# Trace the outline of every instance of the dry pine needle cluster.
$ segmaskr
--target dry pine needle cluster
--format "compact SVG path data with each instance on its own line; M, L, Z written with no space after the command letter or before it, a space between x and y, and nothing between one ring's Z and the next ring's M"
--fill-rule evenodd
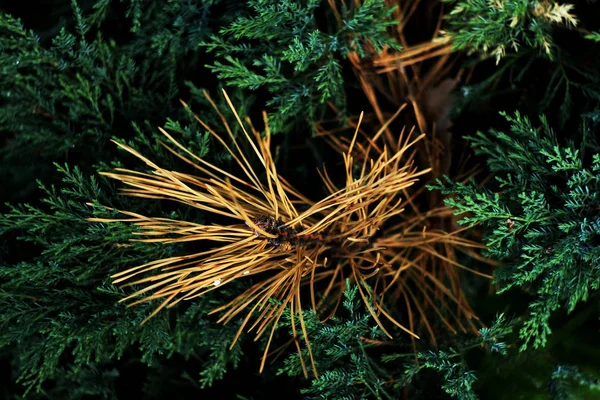
M153 261L113 275L115 284L144 286L124 299L132 305L161 299L160 305L148 318L166 307L172 307L181 301L194 299L238 279L253 277L256 283L228 303L212 311L221 314L220 321L225 323L235 318L244 318L234 342L243 331L254 331L258 338L267 334L268 340L261 366L262 370L278 322L288 308L292 319L292 330L298 325L311 353L301 309L308 304L320 315L326 307L332 316L342 298L347 278L356 283L366 306L383 331L391 337L386 326L391 322L414 338L417 325L424 325L434 337L426 317L426 308L433 309L452 330L453 322L445 314L449 309L454 322L473 316L462 296L456 273L447 268L461 265L436 251L436 246L478 246L453 234L422 230L423 215L393 223L410 206L411 196L408 191L427 170L417 171L413 161L415 151L409 152L424 135L400 134L393 148L376 146L376 138L388 128L384 124L374 140L357 144L358 128L342 153L346 182L335 184L325 169L318 171L329 194L315 203L300 193L278 174L270 149L271 139L266 113L263 136L249 121L243 123L226 93L224 95L244 134L236 138L226 120L209 96L205 94L221 118L228 136L228 141L196 116L197 121L222 145L242 172L236 176L194 155L164 130L159 129L181 152L166 146L172 153L195 168L199 173L192 175L164 169L127 145L117 144L147 164L152 172L144 173L123 169L103 174L125 183L124 193L131 196L175 201L230 219L229 225L211 225L171 219L150 217L119 210L126 217L118 219L90 219L95 222L130 222L139 227L140 241L163 243L205 241L213 246L206 251ZM408 310L407 324L399 323L386 308L386 298L405 302ZM259 159L261 171L255 170L242 150L245 145ZM438 299L443 299L444 313L435 305ZM311 371L317 372L311 355ZM431 261L441 257L442 264Z

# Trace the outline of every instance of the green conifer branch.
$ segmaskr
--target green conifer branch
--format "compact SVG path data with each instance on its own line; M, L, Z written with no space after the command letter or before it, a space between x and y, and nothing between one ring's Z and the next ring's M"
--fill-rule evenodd
M63 177L63 189L40 187L45 194L40 208L28 205L10 206L7 213L0 215L0 234L16 232L21 240L30 242L42 248L41 254L11 265L3 264L0 269L0 277L3 281L0 297L0 345L2 349L12 348L15 356L14 365L20 381L28 390L40 391L44 382L50 379L60 379L61 366L66 356L73 374L84 373L87 367L120 359L138 348L141 362L152 364L159 356L168 358L176 353L184 357L202 353L204 367L199 378L202 386L211 385L215 379L220 379L229 365L236 366L242 354L239 346L229 351L230 339L238 328L234 324L224 330L206 315L213 299L196 302L178 313L177 318L169 318L168 314L140 327L140 323L155 305L129 309L118 303L125 293L109 284L110 274L128 266L136 265L154 257L166 257L179 251L172 245L156 245L129 241L135 232L124 224L94 225L85 220L90 217L115 217L115 213L99 204L123 206L112 199L113 188L81 173L79 169L56 165ZM118 198L129 206L141 206L148 212L153 206ZM197 331L205 331L207 335L197 336ZM86 205L91 198L95 207Z
M472 181L466 184L438 180L438 184L430 187L455 196L445 200L446 204L457 209L455 214L467 214L459 223L472 225L479 224L484 230L488 256L507 263L496 271L495 279L500 285L500 294L516 286L536 294L537 298L529 304L530 315L521 329L522 351L532 344L536 349L544 346L551 331L549 320L553 313L561 307L570 313L581 302L586 301L600 286L600 267L596 261L600 255L600 246L597 238L600 233L600 221L597 210L600 206L600 154L588 154L594 139L577 148L573 142L565 146L559 144L555 134L542 116L540 128L534 127L528 118L515 112L514 116L503 114L511 125L510 134L493 130L486 134L479 132L473 137L468 137L477 153L487 156L487 163L498 184L499 192L479 187Z
M520 0L503 1L499 0L443 0L455 6L448 16L449 25L447 32L453 37L456 48L495 57L497 62L505 55L507 50L518 51L521 46L536 49L551 59L554 55L554 44L551 32L555 25L574 27L578 25L578 18L572 14L574 5L567 3L561 3L551 0L538 0L534 1Z
M266 105L273 108L275 112L271 112L270 125L273 132L289 131L297 123L306 124L322 118L328 101L334 102L340 109L344 109L345 99L342 72L342 62L350 52L357 52L360 57L366 55L363 46L369 44L378 52L386 46L399 50L399 45L387 35L386 29L398 22L390 18L394 9L386 6L382 0L367 0L356 6L344 6L341 13L341 25L335 30L323 30L317 22L316 14L326 12L323 8L327 6L318 0L311 0L299 2L278 2L271 0L254 0L247 3L252 13L248 16L239 16L230 25L200 44L217 55L217 61L207 66L222 80L235 87L253 90L264 89L269 95Z
M422 393L424 398L440 389L453 398L464 400L477 398L473 386L476 379L474 371L469 370L464 357L470 350L482 348L491 353L507 354L507 345L502 340L512 333L514 323L502 315L498 315L490 327L480 329L478 337L462 337L454 342L458 344L456 349L449 347L445 350L425 350L415 353L409 350L409 346L400 338L388 343L382 342L385 336L374 322L357 295L357 287L347 282L343 305L347 313L342 316L337 315L323 324L312 311L305 311L305 322L313 353L322 355L316 360L320 376L312 380L310 386L301 391L309 399L397 399L404 388L410 387ZM279 373L294 376L302 376L300 357L308 357L308 352L305 348L300 354L294 353L289 355ZM432 376L420 377L429 369L438 373L439 387L431 382ZM291 327L292 322L288 315L282 326Z

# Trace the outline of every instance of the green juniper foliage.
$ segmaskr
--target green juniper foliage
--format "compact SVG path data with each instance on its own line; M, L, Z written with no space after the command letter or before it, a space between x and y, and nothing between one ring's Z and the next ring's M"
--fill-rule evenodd
M550 16L564 9L569 4L546 2L527 2L517 1L487 2L469 1L456 4L455 9L461 11L455 14L448 15L448 27L456 26L457 30L448 30L458 48L489 55L495 48L496 56L502 56L497 65L487 62L479 64L480 72L479 78L472 79L460 89L461 96L453 115L457 116L466 111L487 114L482 118L493 120L493 124L502 122L494 110L501 109L510 112L518 110L527 115L546 114L554 127L563 130L577 130L582 116L597 112L600 101L600 76L596 73L600 68L600 55L597 42L591 41L593 34L581 27L598 30L598 7L585 1L578 1L567 11L578 14L572 17L581 22L573 29L567 29L555 24L566 20ZM511 14L517 10L538 10L548 13L546 22L540 20L534 24L535 29L527 28L528 17L518 18L522 23L510 26ZM547 39L551 45L551 57L528 40L518 39L523 35L532 35L536 30L542 29L548 34ZM485 12L476 12L477 7L490 7L491 19L500 18L503 22L496 25L488 20ZM464 9L472 9L473 13L469 18L463 18ZM479 61L472 58L467 64L478 65ZM511 47L512 41L521 44L516 48ZM486 48L472 48L469 43ZM468 21L472 28L465 26Z
M0 11L0 130L6 138L0 149L2 200L27 200L28 204L6 205L0 218L0 234L9 247L0 248L0 294L0 347L3 361L10 362L23 389L16 387L6 396L26 392L28 397L51 396L76 399L89 394L111 399L113 386L132 363L145 371L159 370L174 357L188 361L170 369L180 376L183 365L191 365L194 372L189 375L196 391L209 386L239 363L242 347L228 348L238 328L235 321L225 327L215 324L215 318L205 314L240 289L234 285L218 294L166 311L139 328L139 323L156 307L155 303L128 308L118 302L126 293L110 284L110 274L153 260L190 251L182 246L128 243L134 232L123 224L104 226L87 222L87 218L117 216L98 204L159 216L202 221L203 213L162 203L129 199L117 195L116 187L96 178L98 169L121 166L113 160L126 157L110 140L124 141L138 150L149 151L160 165L182 171L182 165L159 143L165 140L155 127L164 126L188 144L191 151L227 168L229 159L213 149L209 136L178 101L181 97L211 126L220 127L222 123L198 86L218 88L217 77L204 69L207 47L198 45L203 41L223 42L232 36L210 35L235 26L236 16L248 9L247 2L131 1L119 2L103 0L80 2L72 0L67 8L55 7L63 13L56 27L39 35L13 16ZM341 95L328 73L337 69L339 58L359 41L383 47L387 23L379 24L378 17L390 15L381 0L343 11L345 21L332 37L318 30L314 22L315 3L297 10L308 25L279 36L293 44L293 35L305 28L299 39L313 38L314 48L301 45L284 49L285 59L309 80L317 78L323 81L310 86L311 95L301 106L317 110L323 99ZM248 115L255 98L235 88L228 90L241 116ZM227 120L234 121L222 98L214 97ZM259 53L284 54L269 50L268 43L264 41ZM277 96L290 94L286 85L278 89ZM81 385L79 390L67 390L73 384ZM234 134L238 134L237 124L231 123ZM257 11L267 3L256 3ZM287 76L297 84L302 80ZM301 56L302 49L312 49Z
M600 103L600 77L596 72L600 65L600 59L596 44L581 40L575 45L585 47L586 54L584 59L566 51L557 52L555 60L551 61L538 56L531 51L521 51L517 54L507 55L493 74L480 81L461 88L462 95L454 112L491 112L480 106L488 102L497 101L504 96L510 100L507 105L511 112L518 110L527 115L545 114L552 123L562 131L577 130L584 119L591 131L595 130L600 121L598 110ZM509 89L498 90L501 86Z
M81 369L121 358L135 348L139 349L141 362L149 364L158 356L169 357L177 352L187 358L192 354L206 353L205 367L200 377L201 386L209 385L224 374L226 364L235 366L241 354L239 348L229 351L230 340L238 329L234 324L224 328L207 318L207 312L216 304L208 297L183 308L157 316L141 327L140 322L156 307L155 303L129 308L117 303L125 293L110 284L110 275L125 268L145 263L149 260L168 257L177 254L177 249L171 245L128 242L134 232L125 224L92 224L85 219L90 217L115 218L117 213L104 207L135 207L136 202L121 196L115 205L112 187L105 182L101 187L94 177L85 176L76 168L59 167L64 183L63 190L41 187L46 194L41 208L25 205L15 207L0 217L0 234L15 230L21 234L20 238L43 248L40 255L32 260L0 267L2 281L0 318L3 322L0 332L0 344L4 347L10 346L14 354L13 361L21 382L28 388L40 389L43 382L61 375L61 357L69 356L71 373L77 375ZM148 202L143 209L160 215L161 211ZM180 209L179 216L194 218ZM166 213L165 217L174 217L174 213Z
M469 351L477 348L507 356L507 346L503 341L513 330L514 321L507 320L503 315L499 315L490 327L480 329L479 336L456 339L457 349L450 347L446 350L411 352L409 343L399 331L396 339L386 342L387 338L379 328L360 300L357 287L347 282L347 288L344 294L343 308L346 313L342 316L337 315L323 324L311 310L303 312L313 354L318 356L315 362L319 377L312 380L310 386L302 390L308 399L396 399L402 390L417 381L420 392L417 398L433 398L439 387L452 398L467 400L478 399L472 386L476 379L475 372L468 369L464 356ZM293 352L285 361L279 372L294 376L302 375L300 355ZM308 350L304 348L300 354L308 365L309 355ZM435 371L439 376L422 375L428 370ZM428 384L433 379L441 381L441 386ZM288 315L283 325L290 327L292 323Z
M522 46L536 49L552 59L554 52L553 48L554 44L551 32L555 25L577 26L578 20L573 14L573 5L568 3L560 3L553 0L538 0L534 1L524 0L443 0L455 6L448 16L449 23L448 32L454 40L454 46L458 49L494 56L498 62L505 54L508 49L515 52Z
M529 305L530 314L520 331L523 351L532 344L536 349L544 346L551 331L549 320L553 312L564 306L569 313L581 302L586 301L600 286L600 237L600 154L589 154L595 138L585 135L580 147L572 143L565 146L559 145L555 134L542 116L540 128L535 127L527 118L515 112L514 116L503 114L511 125L509 134L492 129L487 135L479 131L475 137L468 137L477 153L487 156L487 163L499 185L499 193L479 187L472 181L466 184L439 180L437 186L431 187L456 196L445 200L446 204L455 208L457 214L468 214L459 222L472 225L479 224L484 230L488 256L504 261L505 265L497 269L495 279L501 285L499 293L518 287L538 296Z
M168 118L177 121L187 116L178 99L184 98L195 106L210 107L192 80L197 80L203 66L198 62L207 54L197 45L215 30L214 24L222 18L216 7L219 1L198 3L181 1L130 1L124 15L116 14L114 2L104 0L86 4L85 12L72 0L72 10L65 16L66 22L55 36L43 40L32 30L26 28L18 18L0 11L0 131L5 133L6 141L0 149L0 177L5 185L2 200L21 200L36 190L35 179L47 181L55 177L53 162L77 163L87 174L95 170L91 167L98 162L109 162L115 157L115 148L110 141L111 137L130 138L136 133L148 139L157 135L156 126L163 125ZM242 113L253 100L252 96L237 97L232 89L230 93L237 101ZM203 77L200 83L204 88L217 85ZM209 112L208 122L220 123L218 117ZM124 33L105 27L123 27ZM225 19L233 18L230 12Z
M311 309L303 313L313 354L318 356L315 363L319 377L313 380L310 387L302 390L309 398L330 399L361 399L369 397L380 398L390 398L385 388L384 372L375 365L367 354L366 349L372 345L368 340L382 340L385 336L370 315L364 308L358 295L358 287L350 285L347 280L347 288L344 294L343 306L348 315L346 319L335 315L324 325ZM294 376L302 376L301 356L311 373L309 350L303 347L301 354L293 353L285 360L284 365L278 373ZM289 327L290 333L292 323L289 312L281 327Z
M395 363L403 359L407 361L403 364L404 369L394 384L395 389L405 387L412 383L419 375L428 370L436 372L441 379L441 389L452 398L463 400L478 399L473 386L477 378L474 371L469 369L464 356L472 349L484 349L489 354L498 353L503 356L507 356L507 345L504 341L513 330L514 321L508 319L501 313L495 319L490 327L479 329L479 336L468 338L462 338L455 342L456 348L450 347L446 350L435 350L421 351L411 358L407 358L407 354L387 354L382 356L382 362L389 364ZM420 388L423 384L423 379L420 385L416 385Z
M12 361L18 380L26 390L34 389L63 398L70 384L81 383L81 390L69 391L69 398L80 398L87 393L109 398L108 383L105 390L96 390L93 379L106 383L119 375L117 363L122 358L153 365L174 354L186 358L195 353L203 366L194 378L202 386L212 385L213 380L223 376L225 365L235 366L241 354L238 346L230 353L228 341L236 334L235 324L225 328L217 327L205 314L215 305L210 298L152 321L140 328L139 324L154 308L155 304L129 309L117 303L125 294L109 283L111 273L155 259L179 254L183 248L136 243L127 244L133 233L126 225L102 226L91 224L85 218L117 216L104 208L88 206L88 202L159 215L199 220L203 215L165 208L155 202L131 201L115 195L117 189L102 179L96 181L96 165L110 165L117 153L110 137L127 141L137 148L149 147L169 167L173 160L159 143L163 138L155 127L164 123L181 138L188 139L194 152L219 161L219 152L209 152L211 143L178 101L183 88L196 109L209 106L200 90L191 83L184 85L185 71L198 47L182 40L190 38L189 18L196 18L193 39L198 41L208 36L209 13L195 12L183 2L171 2L165 11L163 2L148 3L143 14L130 7L126 20L133 17L132 30L141 33L129 41L107 39L97 32L105 19L114 23L113 7L103 0L87 15L72 1L72 24L62 28L51 41L43 41L10 15L0 12L0 130L8 134L0 152L0 169L3 198L19 199L38 190L43 196L27 204L8 205L0 219L0 234L12 250L0 255L1 297L0 346L4 359ZM232 92L243 116L252 97L241 98ZM153 29L164 23L159 37L153 38L146 29ZM52 164L53 160L77 163L77 168ZM207 115L207 122L221 124L218 115ZM207 332L207 336L198 336L198 331Z
M565 400L573 398L572 395L573 391L572 388L574 382L576 385L589 388L591 391L600 392L600 384L598 379L589 374L583 373L576 366L562 365L556 368L552 375L552 381L550 385L550 393L553 400Z
M248 342L246 335L230 350L240 319L223 326L206 313L242 292L252 282L237 282L163 312L139 326L158 304L153 302L129 308L117 301L136 288L122 289L111 285L111 274L157 259L199 251L196 243L172 245L129 241L137 234L133 225L90 223L87 218L118 218L117 213L104 206L156 216L211 223L203 212L172 203L126 197L97 173L133 159L109 140L128 143L168 169L195 173L164 148L157 126L164 126L196 154L228 171L230 158L215 149L209 135L179 102L181 98L208 124L219 129L223 121L204 97L203 88L215 95L222 79L240 115L260 122L259 111L268 106L271 128L286 135L274 138L275 156L292 172L315 170L308 160L289 160L289 138L307 137L311 123L323 117L329 101L342 111L356 105L346 100L355 83L344 69L348 52L362 56L385 47L400 48L386 33L400 20L409 43L419 40L416 25L432 20L429 14L410 18L413 2L394 11L384 0L333 2L320 1L56 0L49 2L13 2L14 15L0 10L0 172L2 211L0 222L0 362L13 373L2 382L0 397L9 399L162 398L274 398L385 399L510 398L579 398L598 390L596 366L582 358L599 356L595 343L597 304L589 301L598 287L598 175L600 171L600 148L591 134L599 129L600 82L596 19L583 8L588 2L523 1L447 0L454 6L447 29L457 48L502 58L502 63L465 90L476 103L509 90L514 95L508 103L534 116L545 110L569 136L577 124L586 124L574 143L560 142L543 119L540 130L519 114L506 115L513 129L469 138L497 176L500 194L470 184L440 182L438 187L457 196L447 202L485 230L489 255L504 262L496 277L502 291L521 288L533 297L519 340L510 336L512 325L501 316L475 336L452 335L436 326L437 349L423 339L414 344L400 331L392 341L383 335L349 284L339 315L323 323L308 309L303 313L320 377L303 381L300 359L293 344L259 376L258 368L265 343ZM480 297L479 285L465 279L465 292L489 322L517 290L492 299ZM240 132L221 96L213 97L236 136ZM285 343L293 320L288 315L273 340ZM574 311L561 326L548 319L562 307ZM301 334L302 359L310 369L308 353ZM27 14L41 14L41 6L52 10L43 20ZM252 381L242 387L230 382Z
M32 399L47 399L51 394L55 398L70 400L85 398L110 399L117 399L117 394L116 383L120 375L118 369L109 363L96 363L90 362L85 365L74 367L66 368L62 366L57 368L56 375L54 382L54 388L40 392L30 392L23 396L10 396L7 392L3 398L10 399L21 399L25 400Z
M343 5L341 11L342 24L335 29L331 28L336 24L326 3L318 0L311 0L296 2L285 2L269 0L255 0L247 2L252 12L237 18L229 25L220 29L219 33L201 44L216 55L218 60L208 66L219 78L231 86L250 90L265 89L269 97L265 104L276 111L269 116L273 132L290 131L298 122L306 129L306 124L323 117L326 102L331 101L343 110L345 102L345 93L342 72L342 61L349 52L356 52L360 56L366 55L363 46L371 45L377 52L385 46L400 48L386 33L386 29L398 22L389 18L394 8L387 7L383 0L367 0L357 6ZM329 14L329 29L322 28L317 20L317 14Z

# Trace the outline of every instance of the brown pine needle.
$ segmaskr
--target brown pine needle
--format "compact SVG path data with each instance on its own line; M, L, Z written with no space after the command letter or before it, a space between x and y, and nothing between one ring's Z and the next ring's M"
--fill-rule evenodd
M163 169L128 145L116 144L143 161L151 169L148 174L122 168L104 175L122 182L128 187L121 191L131 196L175 201L204 211L208 215L219 215L232 221L227 225L209 225L163 218L149 217L126 211L120 211L125 217L121 219L94 218L89 221L107 223L119 221L133 223L139 230L135 241L169 243L199 241L211 243L213 247L198 253L154 261L114 274L114 282L127 286L140 285L145 286L123 299L133 305L160 299L160 305L147 319L166 307L171 307L183 300L190 300L249 276L259 277L256 283L228 303L212 311L222 313L220 321L225 323L245 313L234 344L243 331L255 331L257 339L269 330L267 345L261 365L262 371L275 328L282 315L289 309L295 337L302 335L309 352L312 373L317 374L302 311L301 286L309 285L311 306L318 312L323 302L339 304L348 278L356 282L367 307L384 332L389 334L380 316L384 317L413 337L418 337L412 330L399 323L384 308L384 299L369 289L371 281L385 278L388 267L384 268L387 247L371 240L389 219L404 213L406 200L401 197L428 170L416 171L409 149L424 136L402 138L394 147L377 147L374 142L365 147L357 140L362 117L358 121L347 151L342 152L346 183L337 187L324 170L320 174L329 195L317 202L312 202L279 176L270 149L270 132L267 125L264 136L252 127L247 129L224 91L225 98L243 132L242 138L236 138L209 96L205 93L221 117L229 137L228 142L194 114L194 118L224 147L242 172L239 176L225 171L194 155L164 130L159 131L181 151L165 146L175 155L198 171L198 176ZM242 150L239 140L245 141L259 161L263 172L258 173ZM315 283L328 279L326 290L317 297ZM360 151L360 158L352 155L354 148ZM296 333L295 321L300 322L300 332ZM380 133L384 131L391 121L386 121ZM307 211L298 211L300 205Z
M405 124L418 126L418 131L428 134L416 147L418 153L404 154L398 162L385 167L388 172L415 159L422 170L429 168L432 172L428 179L448 175L452 161L450 149L452 135L449 114L452 100L450 94L459 81L463 71L453 72L460 54L454 54L450 37L441 35L440 28L443 15L443 7L427 42L409 43L404 31L408 21L419 6L430 13L430 3L415 1L408 4L393 0L388 4L397 6L393 16L400 22L390 33L404 47L400 51L385 49L380 53L372 52L361 60L355 52L348 55L353 65L355 74L372 109L371 113L347 118L348 128L360 132L360 141L339 135L341 129L337 128L335 132L324 130L325 123L315 125L319 135L340 153L344 153L363 166L367 165L366 160L375 160L388 149L400 149L419 133L411 131L406 135L404 130L399 134L393 132L390 115L381 106L386 103L396 106L394 117L402 110ZM428 318L435 314L450 331L464 330L463 322L476 332L472 319L476 319L462 292L459 275L461 269L485 278L491 278L489 273L461 265L456 252L468 254L481 263L494 265L475 252L483 246L461 237L465 229L458 229L453 211L442 205L440 193L427 191L424 185L403 188L403 201L397 204L383 202L366 217L371 220L381 218L381 231L372 239L370 248L382 249L370 254L350 254L352 268L367 272L376 260L379 270L374 276L373 296L383 305L383 297L397 303L402 296L406 304L410 330L414 332L420 327L426 330L435 344L434 330ZM474 168L460 177L473 176ZM407 209L397 214L388 211L397 209ZM314 279L319 280L319 273L330 276L319 270ZM359 128L358 119L365 121Z
M372 220L382 219L378 227L384 228L371 243L371 247L380 249L376 253L358 254L347 254L352 260L353 269L362 271L364 277L378 277L372 293L375 305L383 305L385 298L399 299L402 295L406 301L410 330L414 332L415 323L423 325L435 346L436 339L428 316L433 312L450 332L464 331L463 321L467 320L471 329L476 332L476 326L469 321L475 317L463 295L458 274L459 269L490 279L491 275L463 265L457 260L455 249L470 254L484 246L460 236L467 228L456 229L448 232L432 225L432 221L452 220L454 216L450 207L438 206L424 212L420 211L415 202L416 197L425 195L425 188L411 186L403 189L404 195L402 201L397 204L385 201L373 208L366 218ZM399 136L381 134L389 125L385 125L371 136L367 135L364 145L355 144L353 157L364 165L366 159L378 159L389 148L405 148L414 135L412 129L407 136L403 131ZM345 154L349 151L351 142L339 137L323 134L324 138L338 151ZM405 152L393 163L386 164L383 168L388 172L413 159L414 153ZM382 306L377 309L390 320ZM373 269L378 266L377 274L365 272ZM399 213L395 211L405 209L410 211ZM481 261L486 261L481 257L476 258ZM357 129L354 123L351 128Z

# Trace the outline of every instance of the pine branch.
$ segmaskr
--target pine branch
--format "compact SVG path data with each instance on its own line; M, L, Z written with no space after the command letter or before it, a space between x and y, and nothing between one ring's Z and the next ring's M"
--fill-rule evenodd
M270 150L270 131L267 125L265 138L251 126L252 137L244 128L227 95L227 101L243 131L248 151L246 155L225 122L225 126L232 144L232 148L211 128L197 117L197 121L224 146L243 173L244 178L227 173L187 150L165 131L161 130L186 156L172 152L202 173L198 176L169 171L161 168L124 143L119 146L144 161L153 172L148 174L122 169L104 175L121 181L131 186L123 192L136 197L170 200L239 222L231 225L208 225L166 218L152 218L126 211L120 212L130 218L92 218L96 223L132 222L146 233L147 238L139 241L173 243L195 241L209 241L222 244L210 250L188 255L155 260L116 274L114 283L126 281L149 286L126 297L124 301L152 292L132 304L139 304L160 298L164 301L148 318L153 316L166 306L170 307L185 299L195 298L242 278L260 276L259 281L232 301L212 312L226 311L220 321L229 322L248 306L253 305L234 340L239 336L253 314L260 312L260 316L251 327L257 326L257 338L271 329L269 343L282 313L289 307L303 325L301 310L300 288L303 284L326 280L330 281L326 293L334 299L341 297L344 289L343 277L347 268L354 281L362 282L384 271L394 281L394 267L380 259L379 246L369 246L369 239L385 220L404 211L397 207L398 199L387 193L399 193L412 185L423 172L417 172L409 162L402 164L402 156L420 137L412 141L407 140L393 153L382 152L375 160L364 158L362 171L356 176L352 157L344 153L346 184L339 190L325 173L322 180L331 195L318 202L313 202L300 194L278 175ZM396 321L377 303L370 311L377 321L376 310L410 334L416 336ZM256 173L248 160L252 150L265 172ZM360 289L361 296L366 300L369 294ZM325 270L328 258L334 264ZM269 299L275 299L282 304L268 303ZM299 205L305 206L306 211L298 212ZM311 298L314 309L316 305L314 294ZM261 182L260 176L266 176L266 183ZM270 346L267 345L262 366Z

